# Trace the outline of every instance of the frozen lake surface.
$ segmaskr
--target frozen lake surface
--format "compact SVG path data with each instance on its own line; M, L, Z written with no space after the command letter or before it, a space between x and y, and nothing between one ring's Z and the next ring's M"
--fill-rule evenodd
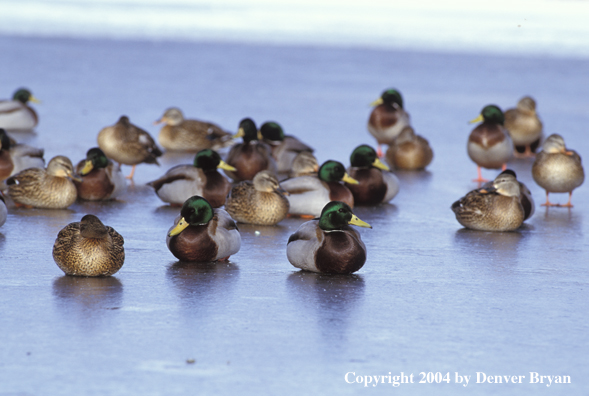
M449 205L475 187L476 168L466 155L466 140L472 126L466 124L489 102L509 108L527 93L536 98L546 134L562 133L568 146L587 157L589 61L580 59L431 53L412 51L218 43L195 43L26 38L0 37L0 49L4 60L0 77L3 98L20 86L28 86L43 103L35 106L41 118L35 134L14 134L15 139L45 148L46 159L62 153L77 163L96 142L97 131L124 115L156 136L159 129L151 125L167 107L178 106L190 117L211 120L234 132L240 119L249 116L258 122L277 120L289 132L315 147L319 160L336 159L348 164L350 151L361 143L375 144L365 127L370 110L368 104L389 86L401 89L416 132L430 139L435 159L425 173L398 173L402 192L388 205L355 208L355 213L374 228L360 231L369 251L366 266L353 276L325 276L296 271L285 258L286 240L303 221L289 218L275 227L240 226L243 249L226 264L198 265L178 263L165 246L165 234L179 210L164 206L146 184L175 164L192 162L191 155L165 154L161 166L139 165L134 184L119 202L79 203L64 211L10 209L8 220L0 230L0 257L4 272L0 282L0 395L111 395L358 394L362 385L345 383L346 372L362 375L414 374L415 382L395 388L381 384L368 392L376 394L433 395L586 395L588 387L587 356L589 351L587 242L589 207L587 184L573 194L574 209L537 207L535 215L516 233L487 233L462 230ZM59 229L91 212L125 237L126 261L121 271L109 279L66 278L54 263L50 252ZM532 180L530 160L515 160L510 165L531 190L539 206L545 194ZM523 384L475 384L477 371L492 375L526 375ZM530 374L571 376L572 384L529 384ZM452 383L419 384L420 372L450 373ZM455 373L472 376L468 387L453 383ZM565 203L566 195L554 195L554 200ZM484 175L491 179L497 172L487 170Z

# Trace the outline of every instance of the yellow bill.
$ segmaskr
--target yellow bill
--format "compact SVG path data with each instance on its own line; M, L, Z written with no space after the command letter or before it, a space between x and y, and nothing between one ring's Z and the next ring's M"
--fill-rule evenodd
M88 160L86 160L84 166L80 172L80 175L84 176L91 172L93 169L93 165L92 161Z
M245 133L243 128L239 128L237 133L231 137L234 139L241 137L242 137L246 134Z
M471 123L469 124L483 122L484 120L483 116L481 113L478 117L468 122Z
M42 102L36 98L35 97L31 95L29 99L29 101L33 102L34 103L39 104Z
M359 184L359 182L355 179L351 177L346 173L345 173L342 179L345 182L351 184Z
M361 227L368 228L372 228L371 225L365 222L360 219L355 215L352 215L352 219L349 222L349 224L354 225Z
M228 164L222 160L221 160L218 166L216 167L218 168L229 171L236 171L236 168Z
M185 229L189 226L189 225L183 217L182 217L175 227L168 233L168 236L174 236L179 234Z
M382 170L389 171L390 169L387 165L382 162L379 158L376 158L372 165L373 166L377 168Z
M383 99L382 98L381 96L380 98L379 98L371 103L370 106L374 107L380 105L384 103Z
M157 125L162 123L166 121L165 118L162 117L161 119L154 121L153 125Z
M262 141L263 140L263 136L260 130L258 130L257 135L258 140Z

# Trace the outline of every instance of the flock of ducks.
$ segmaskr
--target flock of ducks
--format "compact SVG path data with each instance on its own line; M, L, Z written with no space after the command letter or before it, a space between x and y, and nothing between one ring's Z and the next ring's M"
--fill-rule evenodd
M400 183L383 159L395 170L424 170L432 162L433 152L427 140L415 134L400 91L388 88L375 102L366 127L377 142L377 151L368 145L359 145L351 154L349 168L334 159L319 164L311 147L293 136L286 135L278 122L266 122L258 128L251 118L240 120L237 133L232 135L213 123L186 119L179 108L169 108L155 124L163 124L157 141L166 150L178 150L196 153L193 164L174 166L159 178L148 183L162 201L182 208L165 238L170 252L181 261L203 262L225 260L239 251L242 239L235 222L274 226L289 215L309 218L287 241L287 257L293 266L310 271L326 273L351 273L360 269L366 261L366 248L358 232L349 225L372 228L353 214L354 204L375 205L391 201L399 193ZM532 172L533 178L546 192L546 206L571 206L572 191L584 182L584 174L580 156L566 147L562 136L554 134L546 139L540 152L533 154L542 139L542 125L536 113L536 102L525 96L514 109L503 112L495 105L484 106L467 141L467 153L479 169L477 182L487 182L450 206L459 223L467 228L485 231L513 231L534 213L535 205L530 192L505 165L514 156L535 157ZM27 102L36 100L27 89L19 89L10 100L0 102L0 179L3 192L0 196L0 226L6 221L7 213L4 194L17 206L54 209L65 209L78 199L94 201L116 199L126 191L126 181L120 170L122 163L133 167L127 178L132 179L138 163L157 164L162 152L148 132L133 124L127 116L121 116L115 124L102 129L97 136L98 147L91 148L75 168L67 157L56 156L44 167L43 150L16 143L5 131L30 130L36 126L39 118ZM78 222L69 224L59 232L52 253L57 264L67 275L104 276L115 274L124 263L123 237L92 215L86 215ZM548 198L549 192L569 192L569 201L566 205L552 204ZM481 167L504 170L492 182L482 178ZM229 147L224 160L217 151Z

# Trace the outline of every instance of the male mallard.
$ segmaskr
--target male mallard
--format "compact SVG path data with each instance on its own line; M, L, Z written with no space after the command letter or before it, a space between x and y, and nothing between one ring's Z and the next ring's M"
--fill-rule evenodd
M520 200L521 192L519 183L511 173L503 172L494 181L492 187L486 188L481 188L470 192L465 196L452 204L451 208L460 224L467 228L483 231L512 231L520 227L525 218L525 212Z
M571 201L572 195L572 191L583 183L584 179L584 171L581 162L581 158L575 151L566 149L564 140L559 134L553 134L547 138L543 145L542 151L537 154L532 169L532 174L533 178L538 185L546 190L546 203L541 206L557 206L572 207ZM569 199L567 204L563 205L550 203L548 196L550 192L556 193L561 192L569 192Z
M299 153L304 152L313 152L313 149L293 136L285 135L281 126L275 122L265 122L260 128L258 138L270 146L273 158L276 160L277 166L277 172L282 173L289 172L292 168L293 162Z
M182 206L187 199L193 196L198 195L203 197L215 208L222 207L231 188L231 183L222 175L217 170L217 168L223 169L227 171L236 171L234 167L230 166L223 161L217 152L210 149L205 149L197 153L194 159L193 165L179 165L172 168L165 173L162 177L147 184L154 188L157 195L165 202L167 202L174 206Z
M355 204L377 204L387 202L394 198L399 191L399 180L393 173L389 172L389 168L379 160L374 149L367 145L359 145L352 153L350 157L351 166L347 170L348 174L359 183L355 184L345 184L353 194Z
M0 226L1 226L6 222L7 216L7 209L4 198L0 192Z
M319 166L318 162L316 158L311 152L307 151L303 151L298 154L293 161L291 169L288 176L292 178L307 175L315 174L318 172Z
M320 218L305 222L290 237L287 244L287 257L292 265L303 270L326 273L347 274L357 271L364 265L367 255L366 248L358 232L347 225L353 224L362 227L372 228L369 224L361 220L353 214L352 210L347 204L337 201L333 201L326 204L321 213Z
M196 152L205 149L210 149L217 150L232 144L231 134L225 131L218 126L212 123L189 119L185 119L180 109L173 107L166 110L162 117L153 124L166 123L159 132L158 140L161 146L168 150L187 151Z
M222 209L215 209L203 198L199 196L190 197L183 205L180 214L175 220L167 235L166 243L171 253L181 261L205 262L225 260L239 251L241 244L241 238L236 225L227 212Z
M36 148L23 144L13 144L13 143L7 134L4 129L0 128L0 182L17 173L25 169L37 167L43 168L45 164L43 157L44 150Z
M409 114L403 109L403 99L400 92L395 89L388 89L383 92L380 98L373 102L370 106L375 106L369 118L367 127L369 131L377 140L379 157L382 157L382 152L381 145L386 144L391 144L393 141L406 126L409 126Z
M388 163L394 168L400 170L423 170L432 160L433 156L433 152L427 140L420 136L416 135L412 127L406 126L401 132L393 141L387 150L385 155Z
M289 214L302 216L319 216L322 210L327 203L331 201L343 201L351 207L354 205L354 197L347 187L338 182L342 181L352 184L359 183L347 174L344 167L340 162L330 160L323 163L316 176L302 176L285 180L281 182L281 187L289 193L287 197L290 207Z
M261 171L254 177L253 182L246 181L241 182L232 188L225 204L225 209L236 222L263 225L275 225L287 216L289 208L289 203L287 198L283 195L284 191L280 186L275 176L268 171Z
M136 165L140 163L158 164L157 157L163 154L156 145L152 137L144 130L130 123L128 116L121 116L117 123L112 126L106 127L99 132L97 140L99 146L107 156L120 164L132 165L133 167L128 179L132 179L134 174Z
M520 201L524 210L524 221L530 218L534 214L535 210L535 203L532 196L531 192L524 183L518 181L520 189ZM508 174L512 176L517 179L516 173L512 169L507 169L498 175L495 179L484 184L481 188L487 190L498 189L498 183L502 181L504 175Z
M80 175L82 180L81 182L74 181L80 199L93 201L114 199L125 191L127 187L125 178L122 173L119 166L110 161L102 151L98 148L93 148L87 151L86 159L79 162L76 168L76 173Z
M472 181L483 182L489 181L482 178L481 167L489 169L506 169L506 163L510 160L513 155L514 148L513 143L507 131L504 127L504 115L500 108L494 105L488 105L483 108L480 116L469 123L483 122L471 132L468 139L467 148L469 157L477 164L478 178Z
M263 170L268 170L276 174L276 163L272 157L270 148L267 144L258 141L258 134L255 123L250 118L246 118L240 121L238 133L233 138L243 137L243 143L234 145L228 154L226 159L226 163L236 168L236 171L226 171L225 173L235 182L246 180L252 180L257 173Z
M27 105L27 102L40 103L31 93L28 89L21 88L14 93L12 100L6 100L0 101L0 127L10 130L31 130L38 124L38 117L35 111Z
M505 111L505 127L508 131L516 147L521 146L525 146L525 152L521 156L516 150L513 154L517 156L532 157L535 155L531 148L532 144L539 141L541 138L543 126L536 113L536 103L533 98L526 96L519 101L516 108Z
M125 257L123 237L112 228L103 224L98 217L87 213L79 222L70 223L59 232L53 248L53 258L59 267L66 275L87 276L109 276L117 272L123 265Z
M38 208L55 209L65 209L76 201L77 195L77 191L74 184L70 179L82 180L74 175L73 166L70 160L64 156L56 156L49 161L47 169L37 168L29 168L7 179L8 193L15 203L26 206L30 206Z

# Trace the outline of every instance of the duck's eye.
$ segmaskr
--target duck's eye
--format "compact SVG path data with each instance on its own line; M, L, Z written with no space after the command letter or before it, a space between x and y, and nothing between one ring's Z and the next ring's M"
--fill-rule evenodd
M343 207L342 209L341 207L338 211L338 212L343 213L344 211Z

